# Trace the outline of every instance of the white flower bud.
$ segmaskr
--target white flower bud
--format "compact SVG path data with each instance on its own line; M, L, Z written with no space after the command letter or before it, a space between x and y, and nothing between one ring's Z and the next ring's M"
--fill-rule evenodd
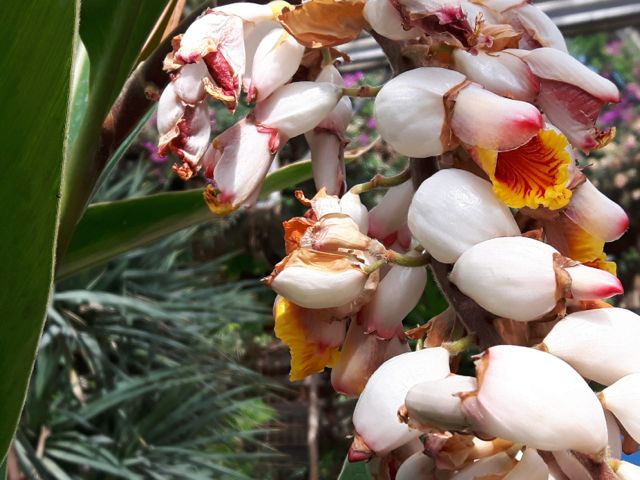
M501 96L532 103L538 94L539 82L528 67L518 56L511 54L510 50L488 53L479 52L475 55L461 49L455 49L453 53L455 61L455 67L469 79L481 85L488 90Z
M490 183L467 171L456 169L446 169L438 172L423 182L413 197L408 214L408 225L412 234L436 260L446 263L454 263L461 254L477 243L496 237L520 235L520 231L508 207L497 199Z
M405 30L402 25L402 19L400 14L389 0L367 0L363 10L363 15L374 31L391 40L404 40L415 39L421 35L420 29L412 28L409 30Z
M361 203L360 196L347 191L340 199L340 205L342 213L350 216L355 221L359 228L360 232L366 234L368 231L368 211L365 206Z
M539 241L523 237L504 237L486 241L476 245L465 251L454 265L450 278L459 289L489 311L501 317L522 321L534 320L550 312L556 305L556 279L553 266L553 254L558 252L552 247Z
M481 459L464 468L452 476L449 480L474 480L487 477L488 478L495 476L501 478L514 467L515 460L506 453L502 452L492 456Z
M408 180L399 185L389 188L382 199L369 213L369 235L378 239L382 240L403 227L407 221L407 214L414 192L412 180Z
M549 470L546 464L535 449L527 447L517 465L502 479L505 480L549 480Z
M622 208L599 191L590 181L586 179L586 182L574 189L569 205L565 210L565 214L575 223L592 235L606 242L614 241L622 236L629 226L629 218Z
M415 480L419 479L424 480L431 480L434 478L435 466L433 459L432 459L421 451L415 453L405 460L400 466L396 474L395 480Z
M203 81L206 77L210 79L207 68L203 61L185 65L178 73L173 83L177 97L184 103L190 105L194 105L203 100L205 96L205 90Z
M406 267L398 265L394 265L380 282L372 299L362 310L359 319L366 323L368 333L375 333L379 338L389 339L396 335L403 333L402 324L403 320L419 302L427 282L427 273L425 268L419 267Z
M554 254L558 254L557 250L545 243L524 237L503 237L485 241L472 247L463 253L455 264L450 277L452 282L464 293L490 312L502 317L520 321L530 321L541 317L553 310L559 299L557 292L556 269L554 265ZM587 299L607 298L621 292L621 287L617 279L607 272L579 265L564 268L572 279L571 293L575 299Z
M282 28L278 27L268 32L260 42L255 53L252 64L252 76L249 97L255 97L257 102L262 101L277 89L290 80L297 70L304 53L304 47L292 36Z
M477 392L465 396L462 401L462 407L473 429L486 435L495 436L542 450L574 450L588 454L600 452L607 444L606 423L602 408L596 396L582 377L566 363L550 354L530 348L506 345L501 345L489 348L476 363L478 386Z
M421 427L425 429L433 428L445 431L449 430L454 431L464 430L468 427L468 423L461 409L460 393L474 391L477 387L476 378L458 375L451 375L443 379L420 383L412 387L407 394L405 401L409 426L420 429Z
M257 105L254 111L257 123L267 127L279 130L281 134L288 138L291 138L313 129L317 125L331 112L342 96L342 89L330 83L306 82L290 83L279 88L268 98Z
M381 137L400 154L415 157L424 157L438 155L445 151L440 137L445 127L446 116L443 98L447 92L465 80L463 75L455 71L432 67L422 67L402 73L385 84L376 97L374 107L374 114Z
M544 127L544 120L537 108L528 103L501 97L477 85L473 84L461 89L456 98L451 121L451 127L456 137L466 144L488 149L501 151L514 149L526 143Z
M419 431L410 430L406 424L400 423L397 417L397 411L403 403L409 389L414 385L421 382L443 378L449 374L449 353L443 347L424 349L399 355L383 363L370 378L356 405L353 416L353 423L357 433L371 450L379 455L383 455L420 435Z
M599 394L601 402L606 409L613 413L622 426L636 442L640 442L640 414L638 407L640 400L640 373L633 373L622 378L606 388Z
M603 308L572 313L556 324L542 342L548 352L566 361L583 376L604 385L610 385L630 373L640 373L640 350L636 342L640 337L640 317L631 311L620 308Z

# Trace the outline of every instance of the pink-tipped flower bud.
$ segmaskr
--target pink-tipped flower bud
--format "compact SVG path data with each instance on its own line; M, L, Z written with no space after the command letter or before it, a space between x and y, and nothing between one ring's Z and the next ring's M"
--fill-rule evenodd
M476 378L458 375L451 375L443 379L420 383L410 389L405 399L406 412L409 426L421 430L437 429L443 431L459 431L467 429L468 423L461 409L461 400L459 394L477 390Z
M430 480L435 479L435 464L432 458L421 451L415 453L405 460L400 466L396 474L395 480L415 480L419 479L426 480Z
M551 312L562 297L562 292L558 292L557 274L563 270L575 279L575 291L570 290L574 297L606 298L620 292L611 276L595 273L584 266L565 268L557 264L555 259L561 258L557 250L545 243L525 237L503 237L485 241L472 247L463 253L455 264L450 277L452 282L464 293L490 312L502 317L520 321L529 321L537 319ZM563 291L566 285L560 285Z
M550 353L566 361L584 377L605 385L610 385L630 373L640 373L640 350L636 342L640 337L640 316L628 310L620 308L602 308L572 313L556 324L543 341L544 348Z
M406 267L398 265L394 265L380 282L372 299L363 309L360 314L359 319L366 323L368 333L373 333L380 338L389 339L396 335L402 335L403 331L402 324L403 320L419 302L427 282L427 276L426 269L421 267Z
M421 35L420 29L414 28L405 31L400 13L392 4L391 0L367 0L363 10L363 15L373 30L383 36L392 40L404 40L415 39Z
M337 392L350 397L356 397L360 395L370 377L382 363L391 358L409 351L407 343L396 337L389 340L381 340L372 335L366 333L364 325L355 320L352 320L337 363L333 368L331 374L331 382L333 387Z
M518 463L502 480L549 480L549 470L546 464L535 449L527 447Z
M605 447L608 439L604 414L596 396L580 375L567 364L551 354L525 347L501 345L489 348L476 363L478 386L477 392L463 397L462 407L473 429L486 435L491 435L544 450L574 450L588 454L598 453Z
M570 55L552 48L538 48L520 57L540 80L540 91L537 101L547 117L567 138L575 147L587 150L597 147L610 139L610 132L600 132L594 126L603 105L609 102L619 102L619 90L613 83L594 72Z
M437 347L402 354L388 360L377 369L370 378L356 405L353 416L353 424L358 435L372 452L381 456L419 436L421 432L413 430L398 420L397 411L403 403L409 389L417 383L446 377L449 373L449 353L445 348Z
M453 263L467 250L474 245L492 238L520 235L520 231L508 207L497 199L490 183L469 172L458 169L446 169L438 172L423 182L413 197L408 214L408 225L412 234L436 260L445 263Z
M286 138L291 138L311 130L323 120L333 109L342 96L342 89L335 85L325 82L308 82L304 81L285 85L276 90L271 96L257 105L254 111L257 123L266 127L277 130Z
M619 279L607 271L583 265L578 265L564 269L571 276L571 297L577 300L594 300L608 298L623 293L624 290Z
M441 68L422 67L405 72L386 83L376 97L374 107L374 114L381 137L400 154L416 157L424 157L442 154L446 150L440 138L443 131L447 134L446 115L443 97L450 90L465 81L464 75L454 71ZM483 117L487 117L487 112L483 112Z
M369 235L382 241L390 235L396 232L406 225L408 211L414 192L412 180L409 180L397 186L389 188L382 199L369 213Z
M539 90L539 81L524 62L517 56L511 53L510 50L488 53L479 52L474 55L462 49L455 49L453 53L455 61L455 68L470 80L479 84L488 90L501 96L527 102L534 102Z
M252 62L252 76L248 96L250 100L262 101L277 89L289 81L298 69L304 53L304 47L292 36L282 28L278 27L269 31L259 43Z
M538 109L529 103L502 97L482 88L478 85L472 84L460 90L456 98L451 121L451 128L456 137L465 144L498 151L511 150L524 145L544 127L544 120Z
M574 189L569 205L565 210L566 215L576 224L595 237L608 242L616 240L624 234L629 226L629 218L623 209L597 189L590 181L586 179L586 182Z
M622 426L636 442L640 442L640 413L638 410L638 405L640 401L640 373L633 373L622 378L606 388L598 394L603 406L615 416Z

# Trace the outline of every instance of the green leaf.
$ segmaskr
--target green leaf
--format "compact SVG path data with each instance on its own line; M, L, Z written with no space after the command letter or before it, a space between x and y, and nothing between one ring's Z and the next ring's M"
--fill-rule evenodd
M0 91L5 92L0 117L5 174L5 181L0 193L0 202L4 206L0 218L4 236L0 259L2 267L0 302L0 433L0 461L4 458L13 436L23 403L51 290L59 208L59 193L64 152L71 69L77 20L76 2L65 0L45 2L3 1L0 19L0 40L4 50L0 58Z
M202 190L191 190L183 192L163 193L140 198L91 205L78 225L64 260L57 272L59 278L66 277L89 267L99 265L120 254L161 238L169 234L190 226L201 224L216 218L208 209L203 199ZM266 196L274 192L310 179L312 176L311 163L308 159L287 165L268 175L263 185L261 196Z
M59 252L64 252L78 220L82 215L97 181L105 165L106 159L95 155L99 148L109 148L105 145L99 145L104 120L132 70L146 39L166 4L165 0L83 0L81 10L80 35L88 53L90 68L90 85L88 103L77 138L71 149L65 167L63 189Z
M370 477L369 471L365 462L350 463L346 457L345 459L342 468L338 476L338 480L371 480L371 475Z

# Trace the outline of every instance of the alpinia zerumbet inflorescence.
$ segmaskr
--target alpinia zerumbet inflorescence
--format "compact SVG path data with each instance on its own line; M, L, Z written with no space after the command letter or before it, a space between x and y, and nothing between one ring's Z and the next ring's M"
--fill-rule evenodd
M526 0L311 0L296 6L278 0L267 5L237 3L206 10L175 42L164 64L172 79L159 100L160 151L173 151L179 159L173 170L185 180L201 172L209 184L204 197L213 213L224 214L255 203L276 154L290 138L304 134L309 144L317 193L309 199L297 194L308 213L284 222L285 257L264 281L278 294L274 305L275 333L291 349L291 381L332 368L332 384L338 392L359 398L353 417L355 436L348 456L352 462L372 459L382 478L397 469L397 478L492 478L515 479L581 478L638 478L633 467L619 460L620 452L640 443L640 416L634 402L640 395L640 359L635 342L640 334L640 318L625 309L611 308L601 300L622 293L613 262L607 261L603 244L620 238L630 222L622 209L599 192L577 165L577 150L587 153L610 142L616 132L599 130L595 123L603 105L620 100L617 87L570 56L561 33L544 13ZM353 117L350 96L375 96L375 121L382 140L400 154L411 157L411 168L394 177L379 177L349 189L344 166L347 127ZM398 75L381 87L344 88L337 58L348 58L336 48L360 36L366 29L382 44ZM421 299L429 264L451 307L421 327L405 333L402 321ZM251 107L248 114L212 140L207 111L211 102L219 102L233 112L241 101ZM476 376L458 375L456 357L475 344L485 350L475 359ZM387 187L386 195L370 211L362 204L360 193ZM607 386L596 395L588 380ZM408 337L419 341L412 353Z

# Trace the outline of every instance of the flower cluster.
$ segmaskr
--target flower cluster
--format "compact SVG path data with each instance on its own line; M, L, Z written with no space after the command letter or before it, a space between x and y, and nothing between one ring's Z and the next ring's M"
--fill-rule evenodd
M595 124L603 105L620 100L617 87L570 56L560 32L544 13L526 0L310 0L296 7L277 1L265 6L243 3L207 10L178 38L164 65L173 77L159 101L160 152L172 151L181 159L174 169L184 180L201 171L209 182L204 198L212 211L220 215L254 203L275 155L288 139L304 134L309 145L317 194L312 199L296 194L308 212L283 223L286 256L264 280L277 294L273 310L276 335L291 348L291 381L331 368L335 391L359 398L353 416L355 434L349 460L374 459L385 474L398 468L396 478L548 478L557 474L579 479L605 468L620 478L638 478L632 467L620 460L621 434L640 442L640 417L633 407L640 385L640 362L635 345L640 319L629 311L609 307L601 300L622 293L622 286L603 250L605 242L617 240L630 223L623 209L599 192L577 165L576 154L601 148L612 139L616 129L600 130ZM378 177L348 190L344 166L345 132L353 114L349 96L375 96L373 127L394 151L411 158L411 168L394 177ZM397 75L381 87L345 85L335 61L344 55L334 48L357 37L368 27L388 52L404 59ZM427 283L428 263L449 300L450 309L411 332L404 332L403 319L418 304ZM232 112L242 100L251 107L250 114L211 141L207 107L209 100L221 102ZM474 343L485 350L475 361L476 377L458 375L459 354ZM388 189L381 201L369 210L361 203L360 194L378 188ZM595 394L587 380L607 386ZM418 348L412 352L406 337L418 339ZM489 328L495 336L481 336Z

